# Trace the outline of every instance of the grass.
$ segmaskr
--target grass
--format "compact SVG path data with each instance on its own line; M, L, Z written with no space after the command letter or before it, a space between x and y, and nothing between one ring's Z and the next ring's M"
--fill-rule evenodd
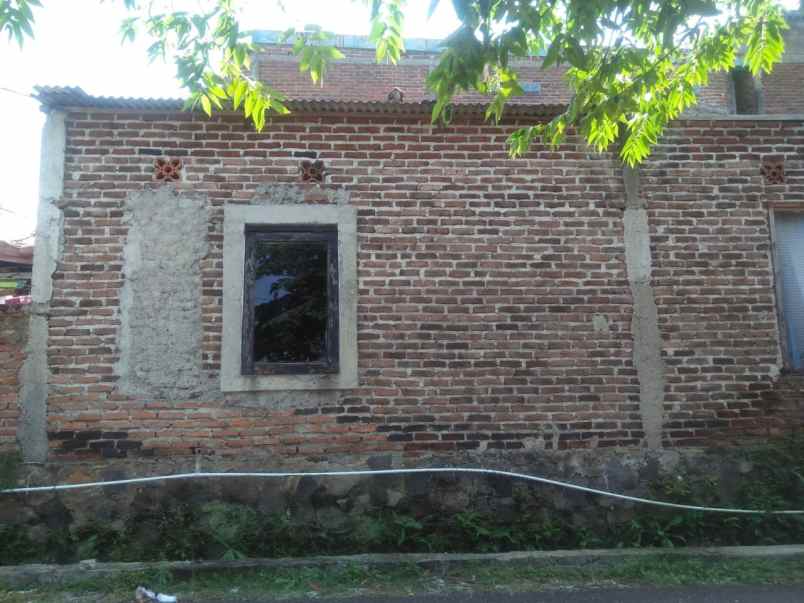
M16 591L0 589L0 603L63 603L67 602L100 603L130 603L135 586L142 584L180 596L180 601L217 603L253 600L279 600L297 597L319 598L367 595L406 595L457 592L486 592L491 591L526 592L566 586L631 586L642 585L665 586L747 584L804 584L804 557L781 559L719 559L656 555L639 559L624 560L611 565L572 566L567 565L531 566L520 564L466 564L439 571L411 565L376 568L354 565L329 567L206 573L191 577L171 577L168 573L126 574L110 579L80 580L61 586L48 586Z

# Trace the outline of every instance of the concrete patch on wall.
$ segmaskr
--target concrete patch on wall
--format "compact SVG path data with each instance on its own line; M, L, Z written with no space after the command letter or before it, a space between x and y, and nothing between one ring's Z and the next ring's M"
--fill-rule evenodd
M610 325L608 319L605 315L601 314L594 314L593 317L593 328L596 333L604 333L610 331Z
M29 335L25 361L21 372L22 388L20 394L20 415L17 427L17 437L23 458L27 462L44 462L47 457L48 448L46 427L49 372L47 357L49 307L53 291L52 276L62 255L63 239L63 214L58 204L63 193L64 163L66 140L65 116L63 112L54 111L49 113L43 129L40 168L40 191L33 265Z
M661 448L665 381L665 366L661 355L662 340L658 324L658 313L651 279L652 271L652 260L650 250L650 231L647 213L647 201L640 196L638 170L625 166L623 172L626 194L626 206L624 214L624 236L627 274L633 300L632 332L634 340L634 362L640 385L640 409L646 444L649 448Z
M180 194L169 186L130 194L126 202L124 219L129 229L124 251L124 281L120 303L120 357L117 366L120 391L130 396L177 399L200 396L210 389L202 365L202 299L201 260L206 256L208 247L207 236L208 215L206 198Z
M272 184L261 184L257 189L255 195L250 201L250 205L290 205L310 203L319 203L339 205L349 205L351 195L349 190L345 188L333 188L314 185Z

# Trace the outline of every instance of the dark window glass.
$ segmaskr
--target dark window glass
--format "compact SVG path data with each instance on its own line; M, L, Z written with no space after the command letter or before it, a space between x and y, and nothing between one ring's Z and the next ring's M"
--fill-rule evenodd
M244 374L287 372L324 372L337 370L337 253L335 229L322 229L277 230L263 229L246 232L246 249L243 370Z

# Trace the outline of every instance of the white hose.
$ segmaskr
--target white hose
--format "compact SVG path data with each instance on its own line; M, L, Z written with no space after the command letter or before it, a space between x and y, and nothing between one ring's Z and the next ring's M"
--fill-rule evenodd
M24 487L0 490L0 494L17 494L71 490L98 487L106 487L159 481L208 478L242 478L246 477L259 478L317 477L321 478L355 476L416 474L431 473L459 473L493 475L526 480L612 498L650 505L693 511L742 514L777 515L803 515L804 510L775 510L737 509L717 507L709 507L681 504L636 497L520 473L484 468L420 468L365 470L349 470L322 472L200 472L83 483L46 486Z

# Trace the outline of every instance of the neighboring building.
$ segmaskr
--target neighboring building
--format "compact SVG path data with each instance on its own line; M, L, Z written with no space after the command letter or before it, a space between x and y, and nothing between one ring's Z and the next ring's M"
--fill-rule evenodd
M180 100L97 98L74 88L41 88L38 96L46 111L40 215L27 372L36 377L20 389L19 443L27 460L67 461L199 454L282 465L359 464L382 453L397 463L432 455L482 462L491 452L622 449L624 455L777 434L800 425L804 334L804 112L799 63L786 63L762 85L761 106L784 114L735 116L732 79L715 77L703 111L673 123L649 160L636 170L624 170L614 154L595 154L576 136L554 151L538 145L516 161L506 155L505 138L517 126L552 117L567 97L558 71L524 70L531 93L508 108L502 125L484 123L482 99L467 95L447 128L430 124L430 103L422 83L434 56L413 50L398 67L372 65L369 50L348 50L348 60L333 66L322 89L307 83L284 48L267 43L258 60L259 74L290 94L291 116L272 118L261 134L233 113L211 118L182 111Z
M19 246L0 241L0 305L7 304L28 303L31 283L31 274L33 259L33 246Z
M30 300L30 283L33 258L33 247L21 247L0 241L0 452L15 446L20 414L19 395L21 384L21 373L27 337L29 316L26 310Z

